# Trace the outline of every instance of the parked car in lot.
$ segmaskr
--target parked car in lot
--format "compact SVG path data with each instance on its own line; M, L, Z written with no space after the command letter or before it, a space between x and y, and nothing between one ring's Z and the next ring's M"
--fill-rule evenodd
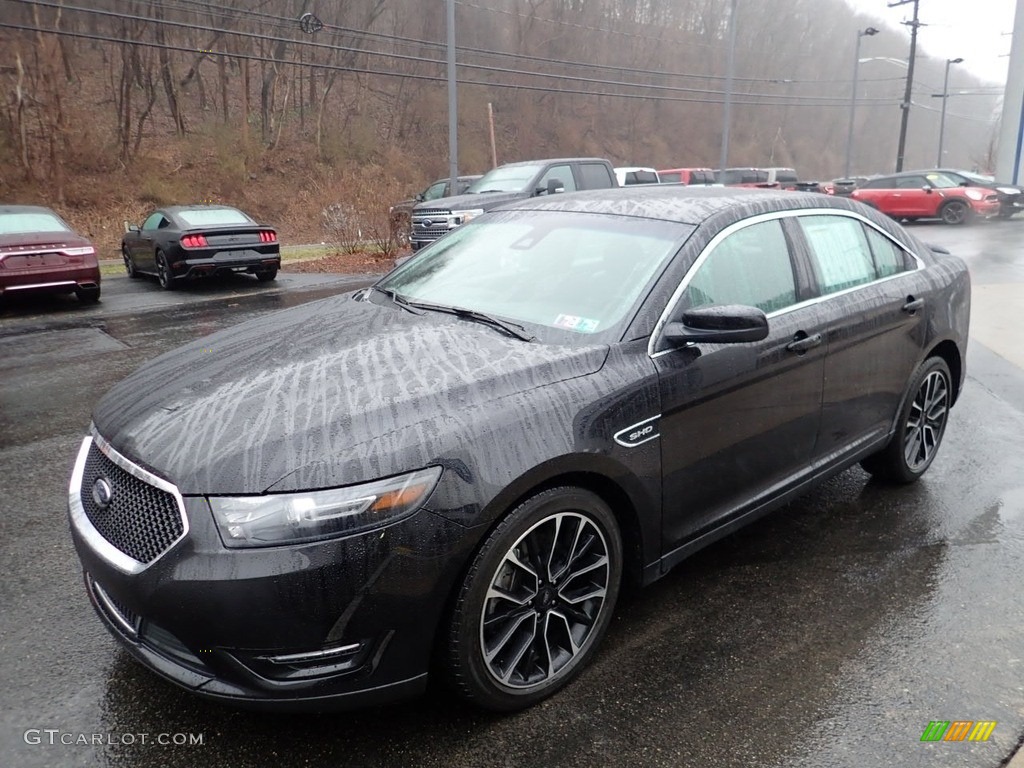
M36 293L74 293L81 303L93 303L99 300L101 292L101 277L95 249L90 241L73 230L57 213L46 207L21 205L0 205L0 297Z
M630 186L640 184L656 184L661 183L658 172L653 167L616 167L614 170L617 182L619 186Z
M949 178L961 186L993 190L996 194L1000 205L998 216L1002 218L1009 218L1024 209L1024 187L997 181L992 177L961 170L949 169L938 169L924 173L939 173Z
M456 178L457 188L453 191L451 187L450 178L436 180L421 192L416 194L413 198L399 202L389 208L389 221L393 235L400 244L405 245L409 243L412 210L417 203L463 194L472 183L481 178L481 175L461 175Z
M843 196L850 196L855 189L869 178L865 176L856 176L854 177L846 177L834 179L829 182L825 182L822 186L822 191L827 194Z
M975 187L962 187L945 175L932 172L904 172L891 175L872 178L859 185L849 196L895 218L913 221L923 218L938 218L947 224L965 224L977 216L984 217L996 215L1000 208L998 197L992 190Z
M921 478L935 457L964 380L970 292L967 268L957 257L931 250L891 220L849 200L802 193L647 185L522 200L480 217L435 243L370 287L251 320L154 359L112 389L97 405L70 478L69 521L90 597L104 625L137 661L198 695L235 705L318 709L379 703L421 692L433 671L478 706L508 711L534 704L563 687L592 660L612 618L622 582L652 583L687 556L857 462L879 478L904 484Z
M260 224L237 208L217 205L165 206L151 213L139 227L125 222L125 233L122 240L122 255L127 275L134 278L144 274L155 275L161 288L172 290L188 279L194 279L225 272L245 272L253 274L262 282L274 280L280 266L280 248L276 230Z
M599 158L557 158L509 163L493 169L471 185L465 194L446 199L442 202L421 202L413 208L410 244L414 252L491 209L516 200L575 191L618 187L613 167L608 160Z
M711 186L717 184L715 177L715 170L708 168L677 168L671 169L659 170L658 173L661 183L676 183L688 185L696 185Z

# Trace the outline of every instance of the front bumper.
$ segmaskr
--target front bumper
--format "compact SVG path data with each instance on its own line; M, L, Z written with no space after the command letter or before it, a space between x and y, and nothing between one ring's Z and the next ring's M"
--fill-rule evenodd
M206 498L182 496L186 532L152 562L135 565L109 553L109 544L81 511L81 465L93 438L85 438L69 494L71 534L84 570L88 596L106 627L136 660L166 679L203 697L248 708L323 710L378 704L418 694L425 688L433 639L452 587L472 544L465 528L424 510L392 526L345 538L307 544L231 550L222 545Z

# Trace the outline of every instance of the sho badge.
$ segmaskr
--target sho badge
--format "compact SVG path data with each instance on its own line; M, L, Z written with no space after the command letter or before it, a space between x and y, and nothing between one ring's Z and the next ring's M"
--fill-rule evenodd
M622 446L630 448L635 447L656 438L661 437L657 427L660 414L630 426L620 431L614 435L615 442Z

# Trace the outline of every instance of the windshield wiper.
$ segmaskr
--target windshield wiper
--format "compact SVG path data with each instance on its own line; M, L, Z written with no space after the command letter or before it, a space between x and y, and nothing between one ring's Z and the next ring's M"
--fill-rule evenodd
M392 289L386 289L373 284L372 289L377 290L385 295L397 306L408 312L419 315L424 313L417 308L402 296Z
M454 315L499 329L514 337L527 342L536 341L536 337L530 334L525 327L514 322L502 320L479 311L460 307L416 302L407 302L410 306L425 310L442 312Z

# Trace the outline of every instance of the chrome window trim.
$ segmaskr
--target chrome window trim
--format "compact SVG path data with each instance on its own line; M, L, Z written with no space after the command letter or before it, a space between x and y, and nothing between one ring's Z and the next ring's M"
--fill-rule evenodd
M176 547L189 534L189 523L182 496L176 486L136 465L113 449L99 434L94 425L90 429L91 435L83 439L73 470L69 486L68 503L71 524L95 553L112 566L129 575L135 575L147 569ZM101 535L89 519L81 502L81 485L89 450L94 441L99 450L112 462L126 472L154 487L168 493L174 498L182 522L183 532L149 563L143 563L122 552Z
M649 338L648 355L652 360L676 350L670 349L655 351L668 320L696 272L719 243L733 233L748 226L772 220L808 216L829 215L854 219L868 226L885 237L912 258L915 267L904 271L839 291L815 297L766 314L769 319L874 285L922 270L925 265L912 249L860 213L836 208L807 208L758 214L734 223L723 229L705 246L670 297Z

